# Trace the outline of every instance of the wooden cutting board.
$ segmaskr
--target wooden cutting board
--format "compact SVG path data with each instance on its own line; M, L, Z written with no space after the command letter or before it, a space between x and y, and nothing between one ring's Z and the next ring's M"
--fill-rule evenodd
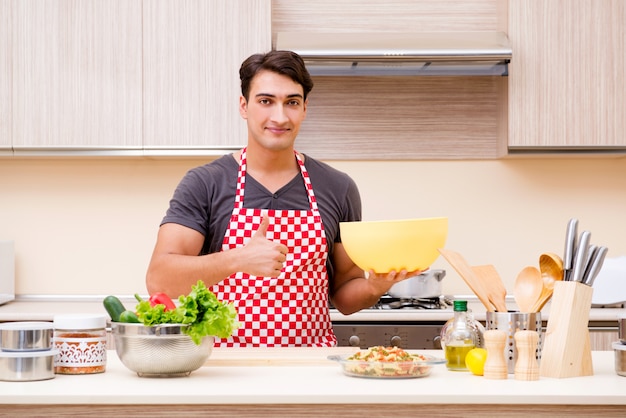
M278 347L274 348L214 348L209 358L203 366L308 366L331 365L333 361L326 359L330 355L350 355L360 350L358 347L331 347L327 348L291 347Z

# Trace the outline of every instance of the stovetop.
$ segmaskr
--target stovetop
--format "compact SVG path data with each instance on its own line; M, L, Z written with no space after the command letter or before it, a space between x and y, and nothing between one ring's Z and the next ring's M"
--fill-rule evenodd
M385 294L378 300L376 304L362 311L400 310L449 310L453 305L453 299L447 296L440 296L424 298L403 298L393 297L387 294ZM331 304L330 307L331 311L336 309Z
M444 296L425 298L400 298L392 297L388 295L383 295L376 304L368 309L377 310L408 310L412 309L417 310L445 310L452 306L453 304L452 300Z

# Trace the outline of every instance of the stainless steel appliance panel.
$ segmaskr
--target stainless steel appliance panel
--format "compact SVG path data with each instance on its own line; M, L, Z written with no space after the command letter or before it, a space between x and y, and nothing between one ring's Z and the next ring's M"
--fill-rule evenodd
M364 348L368 348L374 346L396 346L405 349L441 349L440 333L444 323L414 323L410 322L388 323L351 323L341 322L333 324L333 328L338 340L338 346L350 346Z

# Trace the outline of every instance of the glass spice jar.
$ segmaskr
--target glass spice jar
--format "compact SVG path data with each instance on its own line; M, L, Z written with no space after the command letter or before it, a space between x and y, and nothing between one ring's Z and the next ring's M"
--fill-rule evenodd
M55 356L54 363L55 373L72 375L101 373L105 372L107 359L106 344L107 337L106 328L106 317L102 315L77 314L75 315L58 315L53 318L54 334L53 338L54 346L60 352Z

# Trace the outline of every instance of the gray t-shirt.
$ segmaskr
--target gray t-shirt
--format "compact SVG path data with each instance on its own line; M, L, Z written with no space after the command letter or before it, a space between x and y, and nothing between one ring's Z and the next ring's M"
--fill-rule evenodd
M161 225L167 223L176 223L193 229L204 235L205 239L201 254L211 253L221 251L222 243L234 205L239 164L232 155L226 155L214 161L188 171L177 187ZM339 222L361 221L361 202L358 189L354 181L346 174L306 155L305 166L308 172L321 215L329 248L329 256L327 267L330 278L332 278L334 269L330 262L335 242L341 242L339 227ZM308 196L300 173L287 184L272 194L247 173L245 186L244 203L245 208L309 210Z

